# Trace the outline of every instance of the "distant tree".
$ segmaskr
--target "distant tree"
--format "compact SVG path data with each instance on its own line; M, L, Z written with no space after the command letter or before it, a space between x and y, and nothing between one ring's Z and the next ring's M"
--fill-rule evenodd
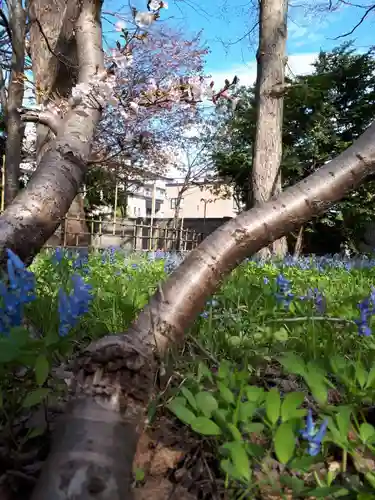
M349 41L330 52L321 52L314 64L314 72L310 75L296 76L287 80L290 85L285 97L283 128L283 155L282 164L283 186L289 186L311 174L344 150L363 133L375 117L375 52L374 47L362 54L357 53ZM254 90L241 88L238 93L242 103L231 116L228 112L223 119L221 139L217 142L213 157L217 168L221 175L232 180L237 191L246 199L251 188L245 179L252 167L252 160L249 154L254 140L255 124ZM309 224L307 230L312 231L319 224L324 224L339 231L343 240L359 241L375 215L373 203L375 192L375 181L371 178L357 190L354 191L322 217Z

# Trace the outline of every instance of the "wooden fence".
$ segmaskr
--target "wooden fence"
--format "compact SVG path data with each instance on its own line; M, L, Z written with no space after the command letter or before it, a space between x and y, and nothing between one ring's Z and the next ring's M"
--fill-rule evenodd
M95 249L114 247L119 247L129 251L155 250L176 251L189 251L199 245L203 238L203 234L192 229L184 228L182 219L175 226L169 220L162 223L152 223L151 219L106 220L102 218L93 219L65 218L56 232L44 246L49 247L61 246L66 247L87 247Z

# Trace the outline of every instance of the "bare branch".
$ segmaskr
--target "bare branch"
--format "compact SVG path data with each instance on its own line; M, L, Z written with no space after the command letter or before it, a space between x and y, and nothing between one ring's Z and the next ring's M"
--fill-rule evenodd
M40 111L32 109L24 108L20 108L19 110L21 118L23 122L29 122L42 124L47 126L56 136L63 124L63 119L50 111Z
M336 40L341 38L346 37L354 33L354 32L364 21L370 13L374 10L375 10L375 4L371 6L365 11L365 12L358 23L348 32L344 34L338 36L333 39Z

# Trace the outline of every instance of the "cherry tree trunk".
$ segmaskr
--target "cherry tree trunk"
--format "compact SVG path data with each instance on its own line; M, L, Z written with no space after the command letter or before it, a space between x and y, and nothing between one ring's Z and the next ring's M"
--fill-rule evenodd
M287 0L260 0L259 5L259 45L257 55L257 77L255 95L257 113L256 130L251 177L251 206L257 206L264 202L277 197L281 191L281 173L280 168L282 156L283 93L286 58L287 20ZM287 245L286 238L281 238L270 245L269 249L263 249L262 254L266 256L270 253L284 255L287 251Z
M286 190L275 200L270 200L236 217L207 237L183 262L160 288L126 333L103 338L89 347L73 366L76 396L56 430L51 451L33 495L33 500L61 500L71 498L82 500L93 498L100 500L131 499L132 464L138 437L145 421L145 411L154 388L159 361L172 344L183 343L184 333L204 307L206 300L220 285L224 277L249 255L253 254L288 233L297 229L314 216L321 214L350 190L358 186L370 172L375 171L375 124L373 124L348 150L307 178Z
M46 10L44 0L34 0L30 4L30 18L38 21L34 21L31 26L31 43L33 71L37 89L37 103L47 105L51 101L58 103L61 98L67 99L71 93L72 87L77 81L78 73L76 41L74 31L74 24L79 12L79 3L75 0L54 0ZM90 240L82 196L79 192L71 204L61 228L62 236L60 243L69 246L87 246ZM55 134L48 127L42 124L37 124L37 144L36 157L38 166L44 154L50 146ZM47 46L46 37L50 47ZM59 53L59 58L54 55Z
M82 102L69 110L56 131L56 136L50 143L41 159L37 169L32 176L25 189L21 191L0 217L0 260L3 264L6 257L6 247L11 249L28 264L53 234L65 216L77 194L84 177L91 154L91 147L95 131L101 116L99 107ZM77 42L77 56L79 71L79 81L88 84L95 75L104 71L104 57L102 47L102 36L100 20L100 12L101 2L97 0L83 0L79 3L80 9L75 24L75 35Z

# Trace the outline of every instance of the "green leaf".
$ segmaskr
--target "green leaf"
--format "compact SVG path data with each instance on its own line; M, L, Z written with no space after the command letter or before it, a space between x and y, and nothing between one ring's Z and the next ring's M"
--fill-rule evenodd
M32 439L40 436L44 434L46 430L46 426L38 426L40 427L35 427L32 429L30 431L27 435L27 439Z
M45 355L42 354L37 357L35 364L34 371L35 369L35 377L37 385L43 385L47 379L49 372L50 368L49 363Z
M262 388L255 386L247 386L245 389L246 396L249 402L259 402L264 395L264 391Z
M145 477L145 473L143 469L139 468L136 468L134 473L135 479L136 482L140 482L144 481Z
M347 442L348 438L348 434L351 422L352 408L347 406L342 406L338 408L338 413L336 414L336 418L337 426L341 435L342 440L343 442Z
M220 364L216 375L217 375L218 378L224 380L229 380L229 379L231 372L231 366L229 362L227 361L222 361Z
M196 394L195 399L197 408L207 417L210 418L212 415L213 411L217 410L219 406L214 396L210 392L206 391L201 391Z
M220 427L214 422L208 418L204 417L195 417L190 424L192 429L197 433L202 435L209 436L218 436L222 434Z
M220 465L224 473L230 478L234 480L241 481L242 479L230 459L224 459L220 461Z
M226 403L230 404L234 404L235 400L234 396L231 390L225 385L221 382L217 382L217 386L219 390L221 396Z
M181 392L185 398L192 408L192 409L197 410L197 404L194 396L190 390L187 387L183 386L181 388Z
M283 327L273 333L274 339L280 342L285 342L288 340L289 336L289 334L287 330Z
M27 408L29 408L37 405L41 403L48 395L51 391L50 389L46 388L39 388L27 394L22 404L22 407Z
M207 379L212 382L213 382L213 378L212 373L209 369L203 362L199 362L197 374L197 381L198 383L205 379Z
M217 420L220 425L225 425L227 422L227 417L230 411L219 408L220 409L215 410L213 414L214 419Z
M3 392L4 391L0 390L0 409L3 408L3 401L4 403L3 398Z
M280 358L278 360L285 370L292 374L296 374L302 376L304 376L306 370L306 366L302 358L292 353L288 353Z
M18 346L11 342L11 340L7 338L8 339L0 339L0 363L8 363L13 361L16 359L19 352Z
M283 464L288 463L292 458L294 454L296 443L296 438L294 434L292 426L290 422L286 422L281 424L276 431L275 435L273 440L274 442L275 453L279 461Z
M330 359L330 364L334 373L339 374L345 372L348 364L346 359L341 356L332 356Z
M303 457L295 458L290 462L289 466L291 470L305 472L309 472L311 467L316 461L316 457L304 456Z
M286 394L281 406L281 417L283 422L296 417L296 411L299 406L303 403L305 397L303 393L299 392L294 392Z
M375 381L375 363L370 370L365 387L363 388L367 389L373 386L373 385Z
M191 423L196 417L193 412L188 409L182 402L181 399L185 399L183 398L175 398L166 405L169 410L182 422L186 424L191 425Z
M272 388L268 393L266 397L266 413L267 417L271 424L275 425L278 420L280 416L280 409L281 401L279 392L276 388Z
M372 442L374 440L369 438L375 438L375 429L371 424L367 423L362 423L359 430L360 436L363 443L367 443L368 441Z
M345 489L340 486L332 486L330 487L321 487L311 490L308 491L307 495L312 497L319 498L326 498L335 493L336 493L336 497L338 493L343 494L341 495L349 494L349 491Z
M282 475L280 477L280 482L291 489L294 493L298 494L302 492L305 486L304 485L304 481L294 476Z
M10 337L18 347L24 347L28 343L30 339L30 335L27 329L23 327L13 327L10 333Z
M359 361L355 364L355 375L358 382L361 388L363 389L367 381L368 375L363 365L364 364Z
M244 402L239 403L239 409L238 418L240 422L248 422L253 416L257 410L257 406L255 403L248 401Z
M238 441L242 441L242 435L238 428L233 424L231 423L227 423L227 427L231 433L234 440Z
M310 389L313 396L319 404L323 405L327 402L328 394L328 388L326 383L324 379L320 373L311 371L305 374L305 379Z
M233 442L224 444L221 448L227 449L230 453L232 463L235 469L238 476L239 477L246 480L246 481L250 481L251 473L249 458L244 447L242 443L238 441Z
M265 428L264 424L263 424L259 422L253 422L249 423L246 423L244 426L244 431L249 434L253 433L257 433L257 434L261 433L264 429Z

